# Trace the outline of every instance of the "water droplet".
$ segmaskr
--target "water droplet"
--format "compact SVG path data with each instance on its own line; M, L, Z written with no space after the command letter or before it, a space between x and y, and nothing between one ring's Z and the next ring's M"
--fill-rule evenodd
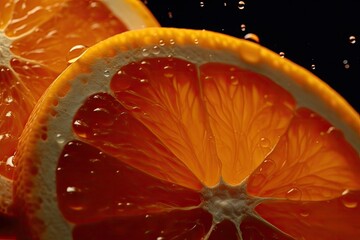
M139 82L142 83L148 83L150 81L147 79L140 79Z
M358 203L359 199L353 194L352 193L349 189L346 189L342 194L341 200L344 206L348 208L354 208L358 207Z
M13 161L14 157L15 156L11 156L7 158L6 163L7 166L14 167L15 166Z
M276 165L275 162L271 159L265 159L260 166L258 170L259 174L265 175L263 176L268 175L275 170Z
M311 69L314 70L316 69L316 65L315 64L311 64Z
M14 100L11 96L7 96L5 99L6 104L7 103L10 103L14 101Z
M168 13L168 16L170 19L173 18L173 14L170 10Z
M175 40L174 39L170 39L169 42L172 46L173 45L175 44Z
M301 190L295 187L291 188L291 189L287 191L286 195L287 199L295 201L301 200L302 193Z
M246 31L246 25L245 24L241 24L240 28L241 26L241 31Z
M160 53L160 49L158 45L157 47L156 44L152 49L152 53L156 55Z
M268 148L271 144L270 140L268 138L262 137L260 140L260 146L264 148Z
M12 111L8 111L5 115L7 117L12 117L13 115Z
M66 188L66 191L67 193L80 192L79 189L73 186L70 186Z
M281 58L284 58L285 57L285 53L281 51L279 54Z
M260 42L260 39L259 38L256 34L252 33L247 33L244 37L244 39L258 43Z
M227 4L225 1L223 4L226 8Z
M238 7L241 11L242 10L245 8L245 2L243 1L239 1L238 3Z
M350 67L349 63L347 59L343 60L344 67L345 69L349 69Z
M131 108L132 112L139 113L142 111L140 107L136 106L134 106Z
M110 70L104 70L103 74L104 74L105 77L109 77L110 75Z
M169 66L165 66L163 67L164 71L163 75L167 78L173 78L174 76L173 67Z
M158 236L156 240L165 240L165 238L160 236L159 237Z
M230 77L231 83L231 84L235 86L239 84L239 80L238 77L234 76L232 76Z
M96 120L96 125L103 126L112 126L114 122L114 119L111 114L106 108L99 107L93 109L93 119Z
M165 41L161 39L159 42L159 44L160 46L164 46L165 45Z
M200 1L200 7L204 7L204 5L205 5L203 1Z
M81 189L74 186L68 186L66 189L66 193L69 203L70 203L69 206L72 210L77 211L81 211L85 209L83 192Z
M303 211L300 211L299 215L302 217L308 217L310 215L309 211L305 210L301 210Z
M355 44L356 42L356 37L352 35L352 36L349 37L349 41L351 44Z
M65 138L61 135L63 134L57 134L56 137L56 142L61 145L64 144L65 140Z
M145 48L143 48L142 51L142 55L145 57L149 56L149 51Z
M72 47L67 54L66 57L67 62L71 64L72 63L76 61L76 60L89 48L84 45L76 45Z
M327 134L331 134L332 132L336 130L337 129L333 126L331 126L331 128L330 126L326 132Z

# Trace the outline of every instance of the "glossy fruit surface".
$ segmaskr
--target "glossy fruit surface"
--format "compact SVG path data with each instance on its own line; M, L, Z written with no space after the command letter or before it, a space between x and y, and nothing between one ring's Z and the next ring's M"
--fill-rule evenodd
M359 234L360 168L359 149L360 127L359 116L344 99L319 79L301 67L256 44L213 32L164 28L150 28L116 35L90 48L55 81L38 102L21 137L16 163L15 196L24 233L34 239L123 239L320 239L356 238Z

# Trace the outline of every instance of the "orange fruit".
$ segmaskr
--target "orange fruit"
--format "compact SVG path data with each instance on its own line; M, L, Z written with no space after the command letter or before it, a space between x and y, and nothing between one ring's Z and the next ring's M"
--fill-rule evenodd
M74 0L54 1L26 0L1 0L0 5L0 118L0 186L0 196L7 189L11 189L11 183L14 167L13 158L16 151L17 142L30 113L42 93L57 76L75 59L90 46L110 36L127 30L159 25L153 16L141 2L136 0L116 0L112 1L84 0L80 1ZM11 202L5 197L0 197L0 212L7 212L8 207L6 202Z
M322 81L302 67L255 43L208 31L165 28L150 28L130 31L111 37L93 46L59 76L48 89L37 104L21 136L18 153L15 157L16 167L14 196L19 221L24 230L20 233L32 239L302 239L355 239L360 236L360 161L359 156L360 122L358 113L338 94Z

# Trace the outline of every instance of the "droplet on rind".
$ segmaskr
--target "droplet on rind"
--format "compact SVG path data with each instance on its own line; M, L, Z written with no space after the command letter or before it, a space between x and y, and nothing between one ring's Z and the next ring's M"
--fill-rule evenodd
M155 45L154 47L153 45L152 52L155 56L156 55L160 53L160 49L159 46Z
M149 53L148 49L144 48L142 50L142 56L146 57L149 56Z
M244 37L244 39L258 43L260 42L260 39L259 38L256 34L252 33L247 33Z
M110 75L110 70L106 69L107 70L104 70L103 74L105 77L109 77Z
M62 134L57 134L56 137L56 141L59 145L63 145L65 141L65 139Z

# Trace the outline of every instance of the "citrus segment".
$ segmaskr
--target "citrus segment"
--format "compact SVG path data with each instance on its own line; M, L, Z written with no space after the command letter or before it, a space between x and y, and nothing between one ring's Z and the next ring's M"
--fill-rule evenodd
M76 224L80 224L102 220L108 218L120 216L134 216L167 211L178 209L195 208L201 203L200 194L194 191L169 182L157 179L126 164L82 142L72 141L65 146L57 168L57 192L59 207L66 219Z
M187 61L171 58L154 58L132 63L121 68L112 79L111 84L111 88L119 102L132 112L133 116L154 133L165 146L175 155L205 184L209 186L214 186L219 182L220 176L219 166L212 139L212 134L205 116L204 104L201 95L201 91L198 79L198 73L195 65Z
M171 152L167 148L159 139L132 116L132 112L124 108L111 94L102 93L91 95L77 112L73 120L73 128L75 133L79 139L96 147L106 153L144 172L157 178L171 182L196 190L200 190L203 186L190 170Z
M295 105L295 101L290 94L266 77L262 75L242 69L234 65L213 63L209 63L200 66L200 75L206 109L209 116L209 121L215 140L217 152L222 165L222 178L226 183L234 185L241 183L264 159L264 158L272 149L276 145L280 135L284 133L292 116Z
M155 214L148 214L144 216L138 216L119 218L108 221L104 221L98 224L81 225L74 228L73 240L90 239L105 239L109 240L124 239L142 240L163 239L203 239L208 232L211 226L211 215L200 209L192 209L194 210L182 211L173 211L165 213Z
M344 195L334 199L323 201L277 201L264 203L259 205L256 210L262 217L268 221L297 239L318 239L321 235L321 239L333 240L340 239L357 239L360 235L360 223L359 219L360 211L358 204L360 204L360 191L348 192L344 194Z
M326 200L338 197L346 190L360 190L360 179L357 174L360 172L359 155L344 138L341 132L320 116L308 109L300 108L292 119L287 130L281 137L278 143L272 152L267 156L265 160L250 177L248 183L248 192L256 196L269 197L285 198L293 200Z

